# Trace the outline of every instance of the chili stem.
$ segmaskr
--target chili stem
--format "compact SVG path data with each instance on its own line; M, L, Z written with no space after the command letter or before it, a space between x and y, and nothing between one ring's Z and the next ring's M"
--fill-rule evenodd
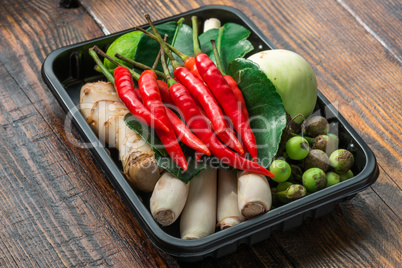
M118 53L116 53L115 56L117 58L133 65L134 66L143 70L152 70L152 68L146 65L133 60L126 57ZM154 71L156 75L165 79L165 75L161 72L156 70Z
M192 16L192 22L193 34L193 38L194 54L197 55L201 54L202 52L199 45L198 34L198 29L197 16Z
M103 73L99 66L97 65L95 65L94 68L94 70L98 72L103 74ZM108 70L112 75L114 70L113 69L108 69Z
M178 20L177 23L177 27L175 33L173 37L172 44L175 44L179 31L185 20L186 19L182 18ZM163 40L166 42L167 42L167 40Z
M160 53L161 51L161 61L164 72L169 88L173 84L177 82L173 79L171 77L167 64L165 56L165 53L161 46Z
M96 53L105 58L109 60L109 61L117 66L122 66L127 68L130 72L133 77L137 80L139 79L140 75L127 66L118 62L114 59L101 50L100 48L95 45L93 48Z
M210 40L212 45L213 51L215 58L215 62L217 67L223 76L226 74L223 72L223 68L219 53L217 48L216 43L214 39L213 39L211 40Z
M173 69L177 69L176 68L181 66L175 59L173 56L172 52L170 50L166 45L166 44L162 39L159 33L153 23L149 15L150 14L145 14L145 17L150 25L155 35L166 54L171 62L173 66Z
M218 36L217 43L216 43L218 51L222 50L221 49L221 44L222 40L223 32L225 28L224 26L222 27L220 27L219 30Z
M94 50L94 48L90 48L89 51L90 56L92 57L98 66L109 82L111 82L114 86L114 77L103 64L98 55Z
M184 62L191 56L186 55L178 50L178 49L168 43L165 43L168 48L174 53L180 57L183 62ZM157 37L153 34L137 26L138 27L135 27L136 30L140 30L141 31L145 34L152 39L156 41L158 41Z
M156 58L154 63L151 69L151 70L155 71L155 70L157 67L159 63L161 55L161 51L159 49L159 51ZM167 41L168 37L167 33L166 35L165 33L164 39L165 43Z
M154 63L151 69L151 70L155 71L155 70L157 67L159 63L161 55L161 52L159 51L156 58Z

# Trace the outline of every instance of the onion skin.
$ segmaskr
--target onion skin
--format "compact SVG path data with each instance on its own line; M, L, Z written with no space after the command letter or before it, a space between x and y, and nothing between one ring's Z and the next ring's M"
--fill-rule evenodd
M265 213L269 211L271 207L272 201L272 197L270 187L267 179L265 176L244 171L238 174L238 205L242 215L246 218L249 219Z
M214 233L216 224L217 178L217 170L209 167L196 176L191 180L188 198L180 219L180 228L181 238L188 240L201 238Z

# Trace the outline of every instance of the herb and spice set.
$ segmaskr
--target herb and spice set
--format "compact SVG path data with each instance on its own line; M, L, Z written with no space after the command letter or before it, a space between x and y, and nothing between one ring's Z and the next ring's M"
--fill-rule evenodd
M124 175L133 188L138 191L150 193L149 208L154 219L162 226L168 226L180 220L180 238L185 239L197 239L210 235L218 229L225 229L353 177L354 156L351 151L341 148L336 128L331 128L326 118L318 114L313 114L317 99L317 82L311 66L299 55L291 51L276 49L252 53L254 48L248 40L250 33L245 27L231 22L221 25L219 20L212 18L205 21L203 33L199 34L200 22L195 15L191 20L191 27L181 20L154 25L150 17L145 15L150 27L146 30L138 27L132 32L120 36L104 51L95 46L88 50L96 65L95 69L102 73L108 82L102 81L86 84L82 87L80 101L81 113L100 139L118 149Z

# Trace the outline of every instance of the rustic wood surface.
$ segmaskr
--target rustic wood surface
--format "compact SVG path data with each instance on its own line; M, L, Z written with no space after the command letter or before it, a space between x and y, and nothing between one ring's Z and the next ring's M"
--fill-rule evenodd
M71 8L63 8L57 1L43 0L32 1L14 0L1 0L0 12L0 267L63 267L104 266L131 267L169 267L188 266L156 248L147 237L117 192L107 179L88 150L77 148L70 143L64 128L65 113L42 79L41 74L42 62L51 51L61 47L127 29L144 22L143 13L150 13L154 21L205 5L218 4L235 7L243 11L277 47L296 51L311 63L317 75L319 88L368 144L376 155L380 169L380 175L376 183L350 200L337 205L334 212L315 220L305 220L302 226L285 232L274 231L270 239L250 247L240 246L237 252L217 260L208 259L190 266L255 267L263 266L282 267L302 266L313 267L401 267L401 199L402 67L402 5L400 1L370 0L328 0L214 1L193 0L189 1L90 0L64 1L72 4ZM79 139L78 131L74 128L72 135Z

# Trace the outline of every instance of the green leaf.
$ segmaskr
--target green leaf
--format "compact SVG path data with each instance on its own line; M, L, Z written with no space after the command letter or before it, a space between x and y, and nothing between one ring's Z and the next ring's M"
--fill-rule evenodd
M201 51L206 54L214 61L215 61L215 58L210 40L214 39L216 42L217 43L218 43L219 33L219 29L211 29L199 35L199 40ZM225 56L219 48L218 47L218 51L219 53L221 58L225 57Z
M185 24L182 24L177 33L176 39L175 39L173 44L172 45L185 55L192 56L194 55L193 44L192 34L193 34L192 28ZM179 63L183 64L183 62L178 56L174 54L175 58L179 61Z
M134 116L130 112L123 118L127 126L141 136L153 149L155 153L155 157L157 164L161 167L165 169L178 178L184 182L188 182L195 176L208 166L205 161L199 162L196 161L194 155L195 155L195 151L183 144L180 144L183 152L187 160L188 164L188 169L185 171L178 166L172 159L168 154L159 138L157 136L152 128L145 124L141 122Z
M185 145L181 144L182 150L187 160L188 168L186 171L182 169L173 161L171 157L167 156L163 156L158 153L160 152L155 152L155 156L157 164L168 171L179 179L186 183L190 181L193 177L197 175L208 166L205 162L196 162L194 155L194 150L193 150Z
M226 23L219 29L212 29L200 35L199 38L200 45L202 52L207 54L211 59L215 61L215 58L213 54L212 46L210 40L215 39L224 70L225 74L227 72L228 64L237 58L241 58L254 49L253 45L247 39L251 32L244 27L238 24L234 23Z
M125 115L124 120L126 125L132 130L138 133L147 143L151 145L154 150L158 152L161 156L168 156L168 154L159 138L155 134L153 129L147 125L141 122L134 116L130 113L129 113Z
M255 136L257 144L259 163L266 168L271 162L273 157L276 155L281 139L282 132L286 126L286 113L280 96L276 91L275 87L267 77L260 69L258 65L249 60L239 58L231 62L228 67L228 74L232 76L237 83L243 94L250 117L250 124Z

